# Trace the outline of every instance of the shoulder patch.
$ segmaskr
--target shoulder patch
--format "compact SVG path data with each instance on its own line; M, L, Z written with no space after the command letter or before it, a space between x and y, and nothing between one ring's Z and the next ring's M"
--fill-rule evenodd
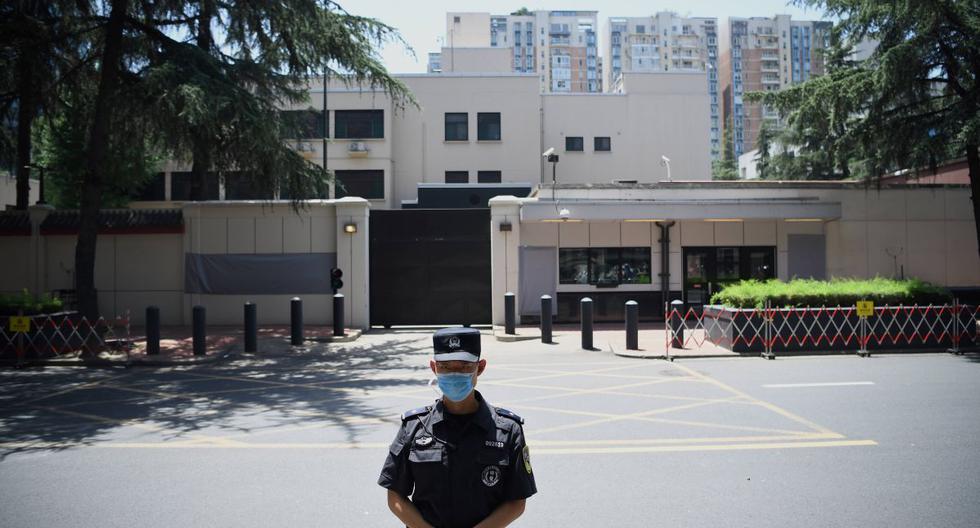
M426 406L417 408L407 411L401 415L402 421L408 421L414 417L426 414L431 411L431 406Z
M524 420L518 415L504 408L496 407L496 411L498 415L508 418L515 421L520 424L524 424Z

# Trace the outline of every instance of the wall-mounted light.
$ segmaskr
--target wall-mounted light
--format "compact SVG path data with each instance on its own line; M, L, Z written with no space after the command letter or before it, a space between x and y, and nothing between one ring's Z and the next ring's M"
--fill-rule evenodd
M502 232L508 232L512 231L512 224L509 222L501 222L499 225L499 230Z
M821 222L824 220L820 218L786 218L785 222L797 223L806 222Z
M344 224L344 232L348 234L355 234L357 231L357 224L353 222L349 222Z

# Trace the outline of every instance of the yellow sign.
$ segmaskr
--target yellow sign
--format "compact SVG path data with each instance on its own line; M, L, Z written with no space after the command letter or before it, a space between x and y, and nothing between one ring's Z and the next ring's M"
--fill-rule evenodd
M12 316L9 320L9 328L11 332L30 332L30 317L22 316Z
M857 301L856 305L857 309L857 315L860 317L868 317L873 315L874 307L873 301Z

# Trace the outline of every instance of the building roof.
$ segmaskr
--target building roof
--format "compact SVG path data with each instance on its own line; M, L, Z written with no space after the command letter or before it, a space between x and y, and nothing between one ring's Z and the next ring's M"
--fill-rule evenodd
M182 211L178 209L123 209L119 210L104 210L99 213L99 233L106 234L143 234L182 233L184 228ZM75 210L58 210L49 214L41 224L41 233L49 235L56 234L77 234L79 227L79 212Z
M27 211L7 211L0 213L0 236L18 236L23 235L28 237L31 233L31 226L29 216Z

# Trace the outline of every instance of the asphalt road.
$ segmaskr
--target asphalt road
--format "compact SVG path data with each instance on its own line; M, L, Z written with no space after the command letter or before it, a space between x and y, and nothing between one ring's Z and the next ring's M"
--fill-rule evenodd
M477 387L492 402L524 415L538 489L516 526L910 526L974 527L980 510L980 358L938 354L846 357L658 361L621 358L606 352L485 341L485 353L491 365ZM67 368L0 372L0 527L343 526L398 526L375 482L400 411L430 401L435 395L426 385L429 333L398 331L368 334L355 343L239 359L227 363L187 368L90 370Z

